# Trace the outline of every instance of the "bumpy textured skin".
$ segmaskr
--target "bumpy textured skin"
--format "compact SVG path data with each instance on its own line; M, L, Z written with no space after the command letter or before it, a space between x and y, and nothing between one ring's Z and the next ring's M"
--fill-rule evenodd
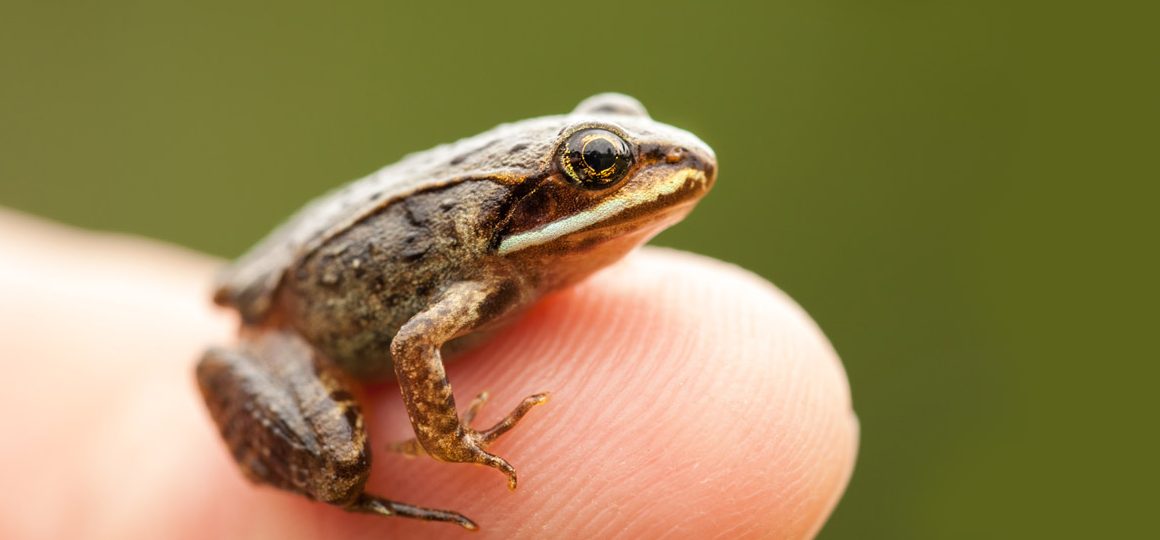
M248 342L239 350L212 348L198 366L197 375L208 406L236 460L251 480L269 483L281 488L306 494L324 502L343 505L353 502L362 492L370 469L370 458L361 414L343 374L336 368L318 360L309 345L292 334L271 331Z
M514 467L485 448L548 396L531 394L496 425L479 431L468 425L481 400L461 419L443 365L443 351L462 347L508 321L547 292L574 283L613 262L686 214L712 184L716 173L713 152L690 133L651 121L638 102L625 96L601 95L586 100L570 115L545 117L501 126L480 135L414 155L309 204L219 276L214 300L242 314L241 345L209 350L197 368L198 381L210 413L247 477L351 510L450 522L474 529L474 524L455 512L420 508L379 498L364 491L370 468L369 444L354 394L356 381L396 377L417 439L396 447L447 461L485 464L504 473L512 490L518 485ZM593 188L560 171L558 150L572 133L596 128L617 134L634 148L633 169L614 185Z
M584 123L601 124L611 120L642 141L655 141L692 148L708 148L691 133L652 121L638 101L618 94L602 94L585 100L569 115L547 116L499 126L482 134L411 155L368 176L320 197L306 206L218 276L215 286L215 301L236 308L248 322L257 322L269 314L275 290L281 283L283 275L320 247L351 227L418 192L435 190L465 182L484 180L516 188L521 193L532 193L535 183L550 175L560 134L571 127Z
M410 197L365 219L364 226L343 230L332 242L308 254L285 279L277 301L289 324L349 373L364 379L394 375L389 346L397 331L419 311L432 304L445 285L494 271L481 265L464 265L462 261L484 261L489 239L475 231L491 228L501 215L499 206L511 188L485 180L462 183ZM407 266L422 261L421 268Z

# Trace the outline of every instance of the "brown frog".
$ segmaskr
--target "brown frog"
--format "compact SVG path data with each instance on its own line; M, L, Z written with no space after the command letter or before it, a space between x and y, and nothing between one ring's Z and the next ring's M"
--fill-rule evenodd
M686 215L716 180L714 152L693 134L652 120L638 101L620 94L601 94L583 101L571 114L538 118L500 126L479 135L417 153L312 202L219 276L214 300L239 311L242 321L238 346L207 350L197 367L197 378L208 409L246 477L354 511L456 523L471 530L477 526L461 514L389 501L364 491L371 463L366 431L354 391L357 382L396 378L416 437L395 447L444 461L483 464L505 473L510 489L517 487L516 471L506 460L487 451L488 444L514 426L532 407L547 400L546 392L528 397L499 423L481 431L469 425L486 397L479 396L460 417L441 356L460 350L516 316L544 294L576 282L616 260Z

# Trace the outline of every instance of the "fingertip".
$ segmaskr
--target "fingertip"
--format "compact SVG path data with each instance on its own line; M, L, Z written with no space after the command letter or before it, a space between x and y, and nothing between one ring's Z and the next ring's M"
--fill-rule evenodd
M695 254L651 248L592 284L611 295L624 299L621 315L607 323L617 326L627 320L641 320L639 329L629 332L654 354L642 358L653 383L623 392L639 402L655 403L627 431L651 436L653 452L659 444L684 447L684 452L670 453L702 470L672 466L650 481L670 488L697 483L703 490L657 492L669 500L670 518L707 534L724 526L775 537L792 538L813 536L825 522L847 485L856 459L859 427L852 408L848 380L838 355L815 322L787 294L760 277L736 266ZM679 509L698 500L704 516L695 520ZM616 348L618 344L597 340L605 347ZM615 374L624 369L610 361Z
M447 369L458 396L470 396L488 388L495 402L480 415L484 426L520 396L549 389L553 398L489 449L511 461L520 474L520 492L508 494L494 478L464 468L420 459L390 473L395 493L461 511L480 521L483 533L500 537L575 537L598 536L649 537L675 530L690 536L710 535L723 529L772 537L805 538L818 530L842 493L853 467L858 437L845 374L833 348L803 310L768 282L735 266L680 252L648 248L577 287L543 300L519 323ZM388 437L406 437L408 428L391 388L380 411ZM441 534L402 523L396 526L413 533ZM397 465L379 461L380 470Z

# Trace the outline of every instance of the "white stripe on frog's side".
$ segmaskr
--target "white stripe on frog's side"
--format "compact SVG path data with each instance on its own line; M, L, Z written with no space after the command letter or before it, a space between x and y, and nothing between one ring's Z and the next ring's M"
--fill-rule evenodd
M704 174L697 170L686 169L657 184L651 189L634 192L626 196L610 198L580 213L554 221L536 229L516 234L504 239L497 250L501 256L530 247L541 245L607 220L620 213L637 206L651 202L680 190L689 178L699 176L704 181Z

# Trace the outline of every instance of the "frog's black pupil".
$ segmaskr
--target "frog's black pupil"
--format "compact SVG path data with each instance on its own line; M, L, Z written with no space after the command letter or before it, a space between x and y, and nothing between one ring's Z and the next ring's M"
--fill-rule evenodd
M617 150L611 142L603 138L598 138L589 142L584 148L583 156L584 162L596 172L602 172L612 167L616 164L617 154Z
M586 189L603 189L613 185L622 180L632 167L634 159L632 148L617 134L608 130L596 128L590 128L573 133L566 141L561 150L559 165L569 179Z

